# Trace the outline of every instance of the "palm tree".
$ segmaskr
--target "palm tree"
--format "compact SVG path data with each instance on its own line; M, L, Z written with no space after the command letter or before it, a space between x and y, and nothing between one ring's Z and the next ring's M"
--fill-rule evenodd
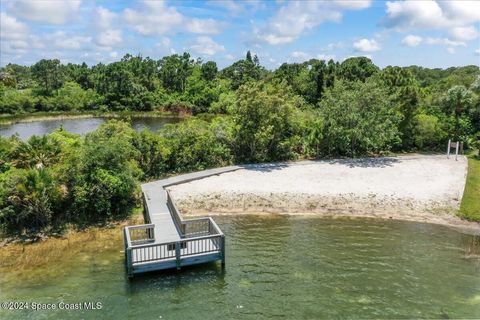
M38 169L46 167L58 162L61 152L61 147L58 141L48 138L48 136L32 136L27 142L19 141L14 149L12 158L14 159L13 164L19 168L36 168Z
M454 114L455 118L455 136L454 138L457 142L459 138L460 118L463 112L467 110L471 106L473 99L473 93L462 85L458 85L453 87L448 90L446 98L447 106L447 111Z

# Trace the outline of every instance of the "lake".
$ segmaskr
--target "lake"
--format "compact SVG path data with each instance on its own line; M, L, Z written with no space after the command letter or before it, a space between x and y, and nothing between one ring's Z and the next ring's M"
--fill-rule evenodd
M7 311L0 310L0 319L224 319L242 319L401 318L480 318L480 238L445 227L419 223L362 219L246 215L242 216L221 216L214 218L226 235L227 254L226 269L222 269L220 263L186 268L180 272L172 271L141 275L130 280L126 277L121 233L106 243L103 251L86 249L75 259L58 263L42 270L17 273L0 270L0 301L25 301L47 303L70 302L102 302L102 310ZM473 250L478 256L469 254Z
M0 124L0 136L10 137L11 135L18 134L21 139L25 140L34 135L41 135L48 134L62 126L66 130L73 133L84 134L95 130L109 118L95 117L93 118L63 119L56 119L28 122L21 122L7 125L3 124ZM175 123L180 121L180 119L175 117L136 117L131 120L133 128L139 131L145 128L156 131L168 123Z

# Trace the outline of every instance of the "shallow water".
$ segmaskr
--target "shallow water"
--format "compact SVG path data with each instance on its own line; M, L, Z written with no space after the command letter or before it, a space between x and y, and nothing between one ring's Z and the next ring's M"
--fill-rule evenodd
M56 119L28 122L23 122L6 125L4 124L0 124L0 136L8 137L17 133L23 141L33 135L42 135L50 133L62 126L68 131L79 134L84 134L95 130L108 119L100 117L93 118L65 119ZM179 118L171 117L140 117L136 118L132 118L131 122L133 128L139 131L145 128L156 131L168 123L175 123L179 121Z
M468 235L445 227L418 223L364 219L332 219L309 217L264 216L221 217L215 218L227 236L227 261L225 271L218 263L184 269L180 272L163 272L139 276L130 282L126 277L120 236L114 240L119 245L103 252L86 252L73 261L62 262L45 270L37 270L32 274L13 274L1 269L0 276L0 301L25 301L46 303L96 301L102 302L103 308L99 311L10 311L0 310L0 319L129 319L277 319L364 318L480 318L480 260L467 253L480 252L478 236Z

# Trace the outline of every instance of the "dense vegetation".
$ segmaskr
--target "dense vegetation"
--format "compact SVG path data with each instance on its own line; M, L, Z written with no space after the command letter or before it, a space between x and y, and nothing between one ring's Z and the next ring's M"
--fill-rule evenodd
M387 67L381 70L365 57L347 59L342 63L312 59L303 63L284 64L272 72L262 67L257 57L248 53L245 58L220 71L215 62L194 60L186 53L156 60L128 55L118 62L92 66L71 64L63 65L57 60L42 60L29 67L9 64L0 70L0 113L13 115L36 112L65 111L140 111L163 110L187 112L196 116L176 125L170 125L156 133L148 131L135 132L127 122L112 121L83 137L59 130L47 136L21 141L17 138L0 138L0 224L5 234L35 234L64 226L66 222L82 225L118 219L126 216L138 204L139 182L164 176L171 173L184 172L235 163L346 156L375 155L390 151L414 151L443 150L449 138L463 140L465 148L478 147L480 127L480 74L478 66L469 66L442 70L417 67Z

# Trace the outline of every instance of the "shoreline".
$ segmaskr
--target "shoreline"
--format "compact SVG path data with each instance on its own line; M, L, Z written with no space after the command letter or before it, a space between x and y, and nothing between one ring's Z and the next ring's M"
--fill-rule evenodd
M76 119L103 118L115 119L128 117L135 118L184 118L188 115L164 111L153 111L145 112L130 111L126 112L51 112L45 112L33 113L18 115L14 115L0 116L0 125L13 125L19 123L27 123L41 121Z
M195 210L195 212L189 211L182 212L182 215L187 218L195 218L201 216L225 216L229 217L245 215L250 215L266 217L274 217L283 216L288 217L309 218L332 219L367 219L371 219L381 221L400 221L414 223L421 223L448 227L457 231L476 235L480 235L480 222L469 221L461 219L453 215L438 216L433 214L417 215L403 215L392 213L356 213L334 212L272 212L262 211L259 209L246 212L240 210L224 211L209 211Z

